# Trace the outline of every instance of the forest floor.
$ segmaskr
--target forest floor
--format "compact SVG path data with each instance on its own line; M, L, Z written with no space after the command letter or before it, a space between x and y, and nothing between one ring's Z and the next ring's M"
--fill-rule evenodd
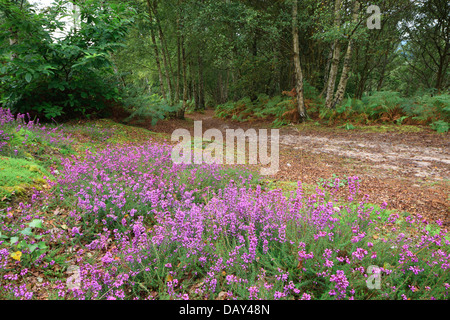
M319 183L339 177L343 181L350 176L358 176L360 180L360 192L369 196L370 202L380 205L385 201L388 205L388 209L398 210L421 215L430 221L441 220L444 226L450 226L450 140L448 134L439 134L425 127L381 126L382 125L357 127L353 130L336 127L319 126L311 123L280 127L280 169L276 175L268 177L273 186L295 190L297 180L313 188ZM186 114L186 120L171 119L160 121L154 127L149 122L133 123L155 132L166 134L168 141L174 129L183 128L189 130L193 136L194 121L202 121L203 132L212 128L220 129L225 136L225 129L255 129L270 128L270 121L257 121L239 122L216 118L212 109L201 113Z

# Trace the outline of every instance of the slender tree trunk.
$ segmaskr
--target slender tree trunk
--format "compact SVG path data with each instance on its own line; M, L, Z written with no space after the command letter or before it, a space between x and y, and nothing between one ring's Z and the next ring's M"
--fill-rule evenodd
M205 109L205 102L204 85L203 66L203 61L202 57L201 52L199 52L198 57L198 92L199 100L198 107L201 111Z
M330 72L328 79L328 82L326 94L326 100L325 104L327 108L331 108L332 103L335 90L335 86L337 75L340 57L340 43L338 39L336 39L333 44L333 55L331 63ZM341 0L336 0L335 3L334 13L335 19L334 24L335 28L339 27L341 23L341 15L340 11L341 7Z
M448 43L447 43L444 49L444 54L440 56L438 69L436 81L436 85L437 93L440 94L442 89L443 89L444 83L444 77L445 71L443 70L446 70L448 66L448 62L447 60L449 55L448 54Z
M253 42L251 50L252 52L254 64L256 61L256 60L258 53L258 42L259 32L256 30L254 33ZM251 91L249 95L252 102L257 100L258 94L257 96L256 90L257 92L257 86L256 81L252 81L251 86Z
M191 92L192 92L190 101L191 100L193 100L195 104L195 105L194 109L197 110L199 109L199 101L198 86L199 88L198 81L198 77L194 75L196 75L194 67L194 63L191 58L190 60L189 67L190 80L192 89Z
M171 101L172 101L173 97L173 92L172 78L173 72L171 64L170 55L167 49L167 47L164 35L162 29L160 21L158 15L157 5L157 1L153 1L153 12L157 23L159 39L161 44L161 49L165 71L167 85L168 87L168 96Z
M226 72L226 79L224 87L224 97L223 97L225 104L228 100L228 89L229 87L230 73L228 69Z
M232 67L232 76L233 90L233 94L232 99L234 102L238 101L239 98L238 93L238 81L240 74L239 69L234 62L233 62ZM234 46L232 52L232 61L233 61L237 61L239 54L238 56L238 51L236 47L237 46Z
M186 56L184 40L184 35L182 35L181 38L181 54L182 58L183 86L183 99L182 108L181 108L179 113L178 114L178 118L183 119L184 119L185 109L186 111L187 105L188 88L187 77L187 67ZM182 24L182 29L183 27L183 22Z
M351 66L353 39L350 37L346 53L344 60L344 64L340 80L334 101L333 102L332 108L341 103L344 97L351 67ZM360 5L359 1L355 1L354 5L353 14L353 22L357 21Z
M187 96L187 101L191 101L194 100L194 83L190 76L188 76L188 82L187 80L188 85ZM190 66L187 66L187 67L189 70L188 74L190 75L191 71L190 70Z
M330 51L329 55L327 59L327 63L325 69L324 79L323 86L324 86L322 91L319 96L321 97L327 92L329 75L330 75L331 64L333 57L334 47L334 43Z
M280 77L281 71L280 72L279 54L279 50L277 45L277 42L274 42L273 51L273 68L272 66L273 81L271 82L272 86L270 94L274 95L278 95L277 94L281 93Z
M12 47L18 44L18 34L17 30L13 27L10 27L9 30L10 36L9 41L9 45ZM12 61L18 57L17 53L12 52L11 55L11 61ZM21 1L20 6L20 10L24 9L23 8L23 1Z
M303 75L300 62L299 45L299 38L298 23L297 19L298 15L298 0L294 0L292 10L292 18L293 38L294 56L295 74L295 78L297 97L297 108L301 121L304 121L307 117L306 109L304 103L303 80Z
M166 57L165 51L163 45L163 43L161 43L163 62L165 71L165 76L168 89L168 94L169 100L172 100L172 95L173 91L170 73ZM161 39L160 40L161 42Z
M179 19L177 23L178 28L177 37L177 71L176 90L176 95L175 99L177 103L180 101L181 89L181 38L179 32L180 32L179 25Z
M151 5L150 0L147 0L149 19L152 26L150 29L152 43L154 48L155 55L155 59L157 66L159 76L160 88L161 93L164 99L166 100L167 98L164 86L163 75L161 68L159 53L158 47L157 45L156 38L153 27L153 23Z
M217 82L218 102L218 104L222 104L223 102L223 91L222 78L222 74L223 73L219 72Z
M357 99L361 99L364 92L365 92L367 80L367 75L363 75L359 81L355 96Z
M378 82L377 89L377 91L381 91L385 76L387 64L388 64L388 56L387 58L388 53L386 53L384 59L383 66L381 72L380 78Z

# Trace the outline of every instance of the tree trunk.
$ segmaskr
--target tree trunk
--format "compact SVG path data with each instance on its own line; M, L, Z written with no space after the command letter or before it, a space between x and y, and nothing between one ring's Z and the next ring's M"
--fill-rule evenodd
M321 97L327 92L329 75L330 75L331 65L331 64L333 57L334 47L334 43L330 51L329 55L327 59L327 63L325 69L324 79L323 84L323 89L319 96L320 97Z
M236 62L239 55L236 46L234 46L232 50L232 62L233 60L232 69L232 78L233 94L232 99L234 102L238 101L239 97L238 92L238 81L240 74L239 69L236 65L235 60Z
M448 60L447 62L448 54L448 43L447 43L444 49L444 54L440 56L438 70L437 74L436 83L437 94L441 94L441 90L443 89L444 83L444 77L445 71L443 70L446 70L448 66Z
M178 28L177 37L177 72L176 91L176 95L175 99L177 104L180 100L180 96L181 90L180 85L181 87L181 38L179 33L180 31L179 24L179 20L178 18L177 24Z
M14 27L10 27L9 30L10 35L9 42L10 47L12 47L18 44L18 34ZM12 61L18 57L17 53L12 52L11 55L11 61ZM23 8L23 0L20 5L20 10L24 9Z
M252 48L251 48L253 59L253 63L255 63L258 53L258 39L259 35L257 29L254 33ZM252 81L250 86L251 91L249 95L252 102L256 101L258 96L256 91L258 90L257 87L256 81Z
M159 55L159 51L157 46L155 34L152 26L150 29L152 43L154 48L155 56L155 63L156 61L159 76L160 86L160 90L164 100L168 99L167 98L166 93L164 88L163 75L161 68ZM151 24L153 25L152 13L151 8L150 0L147 0L149 19Z
M336 39L333 44L333 55L331 63L330 72L328 79L328 82L326 94L326 100L325 104L327 108L331 108L332 103L335 90L335 86L340 57L340 44L339 39ZM341 4L341 0L336 0L335 3L334 13L335 19L334 24L335 28L339 27L341 23L341 16L340 12Z
M277 95L281 93L281 71L280 67L279 50L275 45L273 49L274 55L274 81L273 94Z
M198 77L195 76L194 62L193 62L191 58L189 65L189 68L190 80L192 84L192 98L190 99L191 101L193 100L195 104L194 109L197 110L199 109L199 95L198 91L199 91Z
M230 74L228 69L226 72L226 80L224 85L223 96L224 102L225 104L228 100L228 94L229 82Z
M363 94L364 94L366 88L366 84L368 79L368 76L365 74L364 74L359 81L357 89L355 94L355 98L357 99L361 99Z
M303 75L300 62L299 47L299 38L298 23L297 19L298 15L298 0L294 0L292 10L292 17L293 39L294 54L295 76L295 84L297 95L297 108L301 121L306 120L307 116L306 110L304 102L303 81Z
M158 15L157 6L157 1L153 1L153 10L155 17L158 29L159 38L160 40L162 52L163 62L165 70L166 80L168 88L168 96L171 101L172 101L173 97L173 92L172 77L173 73L171 64L170 55L167 49L165 38L163 33Z
M387 64L388 64L388 52L386 52L384 59L383 66L381 72L380 79L379 79L377 87L377 91L381 91L385 76Z
M205 102L204 85L203 66L203 60L200 52L199 51L198 58L198 97L199 95L198 107L201 111L205 109Z
M332 108L341 103L344 97L351 67L352 52L353 40L351 37L349 41L346 54L344 60L344 64L340 80L334 101L333 102ZM354 5L353 18L353 22L357 21L360 5L359 1L355 1Z
M187 105L187 99L188 91L187 76L186 55L184 41L184 37L182 34L180 42L181 46L182 65L183 79L183 100L182 107L178 113L178 115L177 115L179 119L184 119L185 109L186 111ZM183 23L182 26L183 28Z
M219 72L217 80L217 93L218 98L217 100L218 104L222 104L223 102L223 91L222 78L222 74L223 73Z

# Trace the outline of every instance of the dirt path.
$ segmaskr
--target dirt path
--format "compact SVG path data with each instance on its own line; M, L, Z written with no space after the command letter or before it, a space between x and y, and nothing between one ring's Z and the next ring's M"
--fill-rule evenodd
M280 129L280 170L276 176L271 178L276 181L300 181L314 185L324 179L329 179L334 174L343 178L356 175L361 178L361 191L369 196L370 201L379 204L385 201L389 204L389 208L397 209L423 215L430 220L441 219L445 225L450 226L450 140L448 135L439 135L431 131L399 133L395 132L384 133L341 130L305 127L301 125ZM187 115L187 120L167 120L159 122L155 127L145 123L140 125L153 131L171 134L175 129L182 128L189 129L193 135L193 122L201 119L203 131L214 128L224 131L228 129L270 128L270 123L263 121L241 123L214 118L214 110L208 110L202 114L198 113Z

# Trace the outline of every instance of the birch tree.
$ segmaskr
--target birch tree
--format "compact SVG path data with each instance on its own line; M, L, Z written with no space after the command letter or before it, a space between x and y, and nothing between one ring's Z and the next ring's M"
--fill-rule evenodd
M292 23L293 45L294 56L295 78L295 85L297 96L297 109L301 120L303 121L307 119L307 114L304 101L303 78L303 74L300 61L299 46L299 41L298 18L298 0L294 0L292 8Z

